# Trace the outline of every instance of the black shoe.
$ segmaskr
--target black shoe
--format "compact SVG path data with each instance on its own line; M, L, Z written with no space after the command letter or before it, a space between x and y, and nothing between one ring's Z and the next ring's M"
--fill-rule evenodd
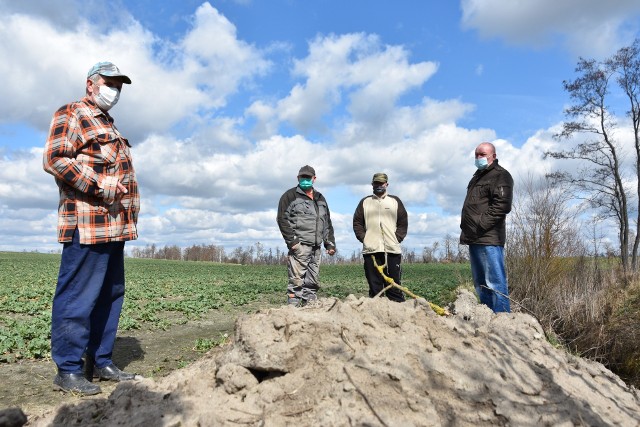
M65 392L72 392L84 395L94 395L102 392L99 386L88 381L82 373L58 373L53 382L55 390L61 390Z
M111 364L103 368L95 368L95 372L96 372L101 381L106 380L121 381L132 380L135 378L135 374L123 372L113 364Z
M295 296L295 294L288 294L287 297L287 304L293 306L297 307L301 306L302 299Z

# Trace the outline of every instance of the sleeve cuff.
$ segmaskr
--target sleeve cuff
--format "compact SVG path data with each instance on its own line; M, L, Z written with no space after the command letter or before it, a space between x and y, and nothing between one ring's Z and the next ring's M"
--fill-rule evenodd
M113 204L115 201L118 179L112 176L106 176L101 179L98 185L102 190L102 197L105 203L109 205Z

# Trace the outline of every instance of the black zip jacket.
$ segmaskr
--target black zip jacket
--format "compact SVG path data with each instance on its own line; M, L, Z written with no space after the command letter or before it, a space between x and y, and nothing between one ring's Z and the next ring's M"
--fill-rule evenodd
M469 183L467 189L467 194L462 208L461 219L461 226L460 244L474 244L504 246L506 238L506 215L511 211L513 188L513 180L509 172L498 164L497 158L486 169L476 171Z

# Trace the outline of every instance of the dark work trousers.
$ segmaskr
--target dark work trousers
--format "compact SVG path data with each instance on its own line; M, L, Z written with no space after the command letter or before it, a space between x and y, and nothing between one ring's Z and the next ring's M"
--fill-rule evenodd
M112 363L111 358L125 293L124 258L124 242L112 242L101 244L85 245L79 243L79 234L76 228L72 242L64 243L57 285L52 307L51 353L60 373L81 373L83 368L82 354L95 357L95 364L99 369Z
M374 264L373 259L374 255L378 265L381 266L385 264L385 253L376 253L372 254L363 254L365 275L369 285L369 297L375 297L382 289L388 285ZM383 270L386 275L394 280L396 284L401 285L401 254L396 254L386 253L386 259L387 265ZM385 292L385 296L394 301L401 302L405 301L404 293L396 287L392 287Z

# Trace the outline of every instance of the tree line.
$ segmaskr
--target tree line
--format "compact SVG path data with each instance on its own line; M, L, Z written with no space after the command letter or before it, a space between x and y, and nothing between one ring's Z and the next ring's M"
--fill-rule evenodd
M600 220L615 223L618 237L617 250L623 270L635 272L639 269L638 255L640 248L640 40L636 39L631 46L621 48L612 56L602 60L580 58L575 70L578 76L574 79L564 81L563 85L571 100L571 104L565 110L566 120L555 137L559 141L565 141L569 147L561 150L548 150L545 155L558 159L578 161L576 172L558 171L547 174L553 183L566 189L574 199L582 201L585 208L593 210ZM617 100L621 100L624 112L615 110ZM630 140L628 144L623 138Z
M287 253L279 248L266 248L260 241L256 243L245 247L238 247L228 252L223 246L210 244L193 245L183 248L176 245L157 246L156 244L150 244L141 248L135 247L129 251L128 256L135 258L159 259L189 261L202 261L222 263L229 263L247 265L286 265ZM468 250L466 246L459 245L457 236L447 234L443 239L423 248L421 254L414 249L402 248L402 254L403 262L410 263L438 263L464 262L468 261ZM361 252L355 250L347 255L338 252L333 256L323 256L323 264L358 264L362 262Z

